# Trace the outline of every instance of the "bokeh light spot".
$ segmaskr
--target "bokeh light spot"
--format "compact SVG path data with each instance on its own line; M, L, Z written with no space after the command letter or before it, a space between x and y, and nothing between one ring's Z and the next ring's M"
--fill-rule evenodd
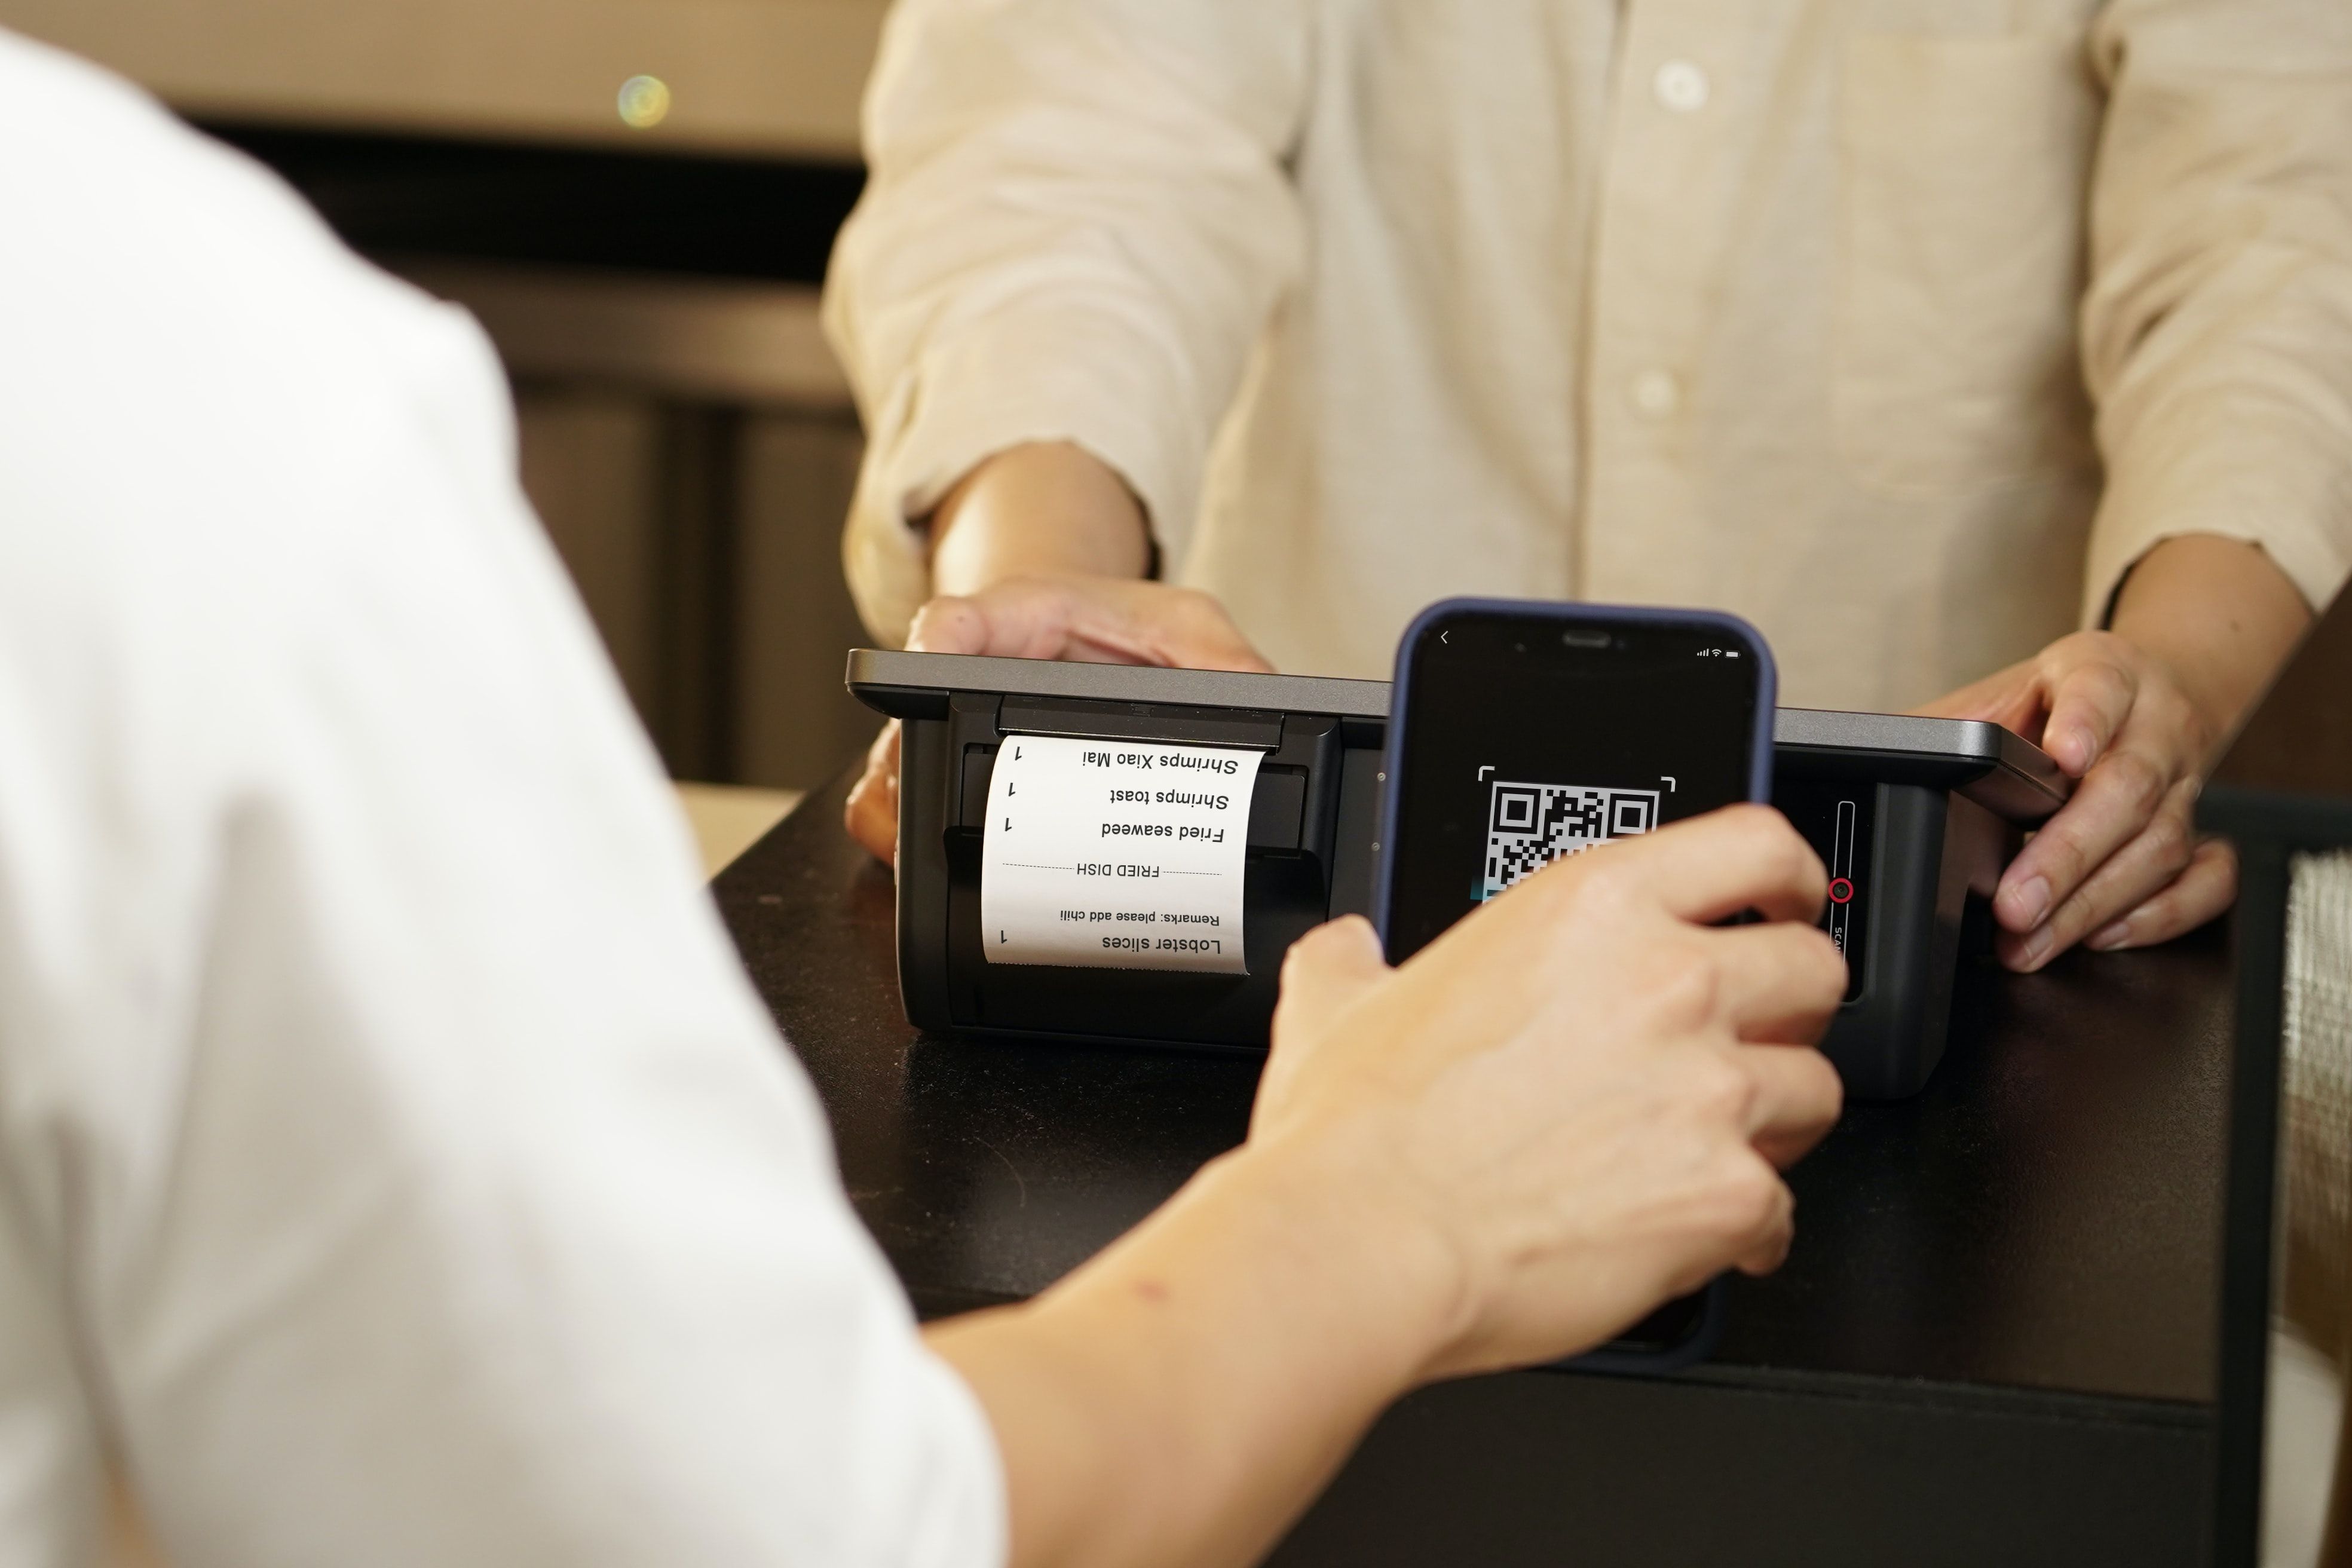
M672 102L671 89L661 79L649 75L637 75L628 79L621 87L617 100L618 116L626 125L638 130L647 130L658 125L667 117Z

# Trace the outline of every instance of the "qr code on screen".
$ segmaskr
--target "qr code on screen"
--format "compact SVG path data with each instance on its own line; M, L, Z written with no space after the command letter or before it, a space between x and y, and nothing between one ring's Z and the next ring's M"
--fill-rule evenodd
M1493 782L1484 871L1478 897L1482 902L1554 861L1615 838L1648 833L1658 825L1660 792L1497 781Z

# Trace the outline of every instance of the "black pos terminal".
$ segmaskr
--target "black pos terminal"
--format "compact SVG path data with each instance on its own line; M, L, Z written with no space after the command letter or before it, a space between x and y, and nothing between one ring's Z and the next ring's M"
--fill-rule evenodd
M908 1020L930 1031L1047 1035L1199 1047L1264 1047L1286 948L1318 922L1372 907L1389 687L1385 682L861 650L849 654L847 686L860 700L903 721L897 892L898 974ZM1852 985L1823 1047L1855 1099L1899 1099L1922 1088L1943 1052L1954 977L1964 951L1989 934L1988 898L2022 832L2063 804L2066 781L2045 753L1992 723L1781 708L1776 715L1773 800L1816 847L1832 877L1823 923L1848 959ZM1093 823L1087 844L1040 838L1022 814L1091 767L1162 798L1198 804L1182 825ZM1200 880L1134 889L1119 874L1141 871L1113 832L1184 834ZM1055 898L1054 878L1098 877L1100 898ZM1223 908L1201 890L1223 884L1236 890ZM1018 767L997 765L1006 746L1017 747Z

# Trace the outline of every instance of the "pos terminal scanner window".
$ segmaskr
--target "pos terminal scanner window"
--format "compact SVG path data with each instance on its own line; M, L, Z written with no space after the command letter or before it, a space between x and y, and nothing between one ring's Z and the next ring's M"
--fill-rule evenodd
M931 1031L1046 1035L1193 1047L1262 1048L1266 1041L1284 952L1307 929L1344 913L1370 913L1390 688L1383 682L855 649L846 668L850 692L903 724L897 895L898 976L909 1022ZM1941 1058L1958 963L1990 934L1988 900L2023 832L2063 804L2066 781L2046 754L2000 726L1973 721L1781 708L1776 715L1773 801L1812 844L1832 876L1823 924L1849 961L1850 991L1822 1045L1855 1099L1898 1099L1917 1091Z

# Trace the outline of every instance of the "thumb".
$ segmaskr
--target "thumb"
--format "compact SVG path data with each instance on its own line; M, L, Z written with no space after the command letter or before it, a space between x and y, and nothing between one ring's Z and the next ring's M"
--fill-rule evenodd
M1349 1005L1363 991L1391 973L1379 939L1369 920L1350 914L1315 928L1292 945L1284 961L1276 1016L1276 1031L1283 1027L1286 1016L1311 1028Z
M1260 1087L1253 1124L1286 1099L1289 1085L1329 1033L1332 1022L1393 972L1384 959L1379 938L1369 921L1352 914L1313 929L1291 946L1283 963L1279 997L1272 1026L1272 1049Z

